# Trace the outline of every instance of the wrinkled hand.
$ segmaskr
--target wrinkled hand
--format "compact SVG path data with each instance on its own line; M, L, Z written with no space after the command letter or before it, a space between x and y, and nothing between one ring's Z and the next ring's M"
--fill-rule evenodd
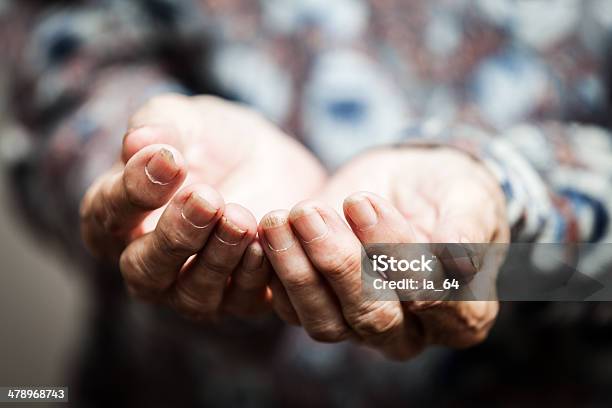
M81 202L81 230L86 245L97 256L120 260L120 268L130 293L140 298L167 303L183 314L196 319L213 319L223 312L244 315L262 312L269 308L270 297L267 288L271 268L256 237L257 225L253 212L258 215L271 208L286 207L313 194L325 180L325 174L318 162L302 147L258 115L243 107L211 97L187 97L176 95L164 95L151 100L132 117L123 143L121 162L92 185Z
M505 242L509 241L509 229L505 219L503 195L495 180L482 165L461 152L444 148L407 148L374 151L355 159L337 173L324 188L319 200L299 203L289 211L274 211L263 217L259 229L260 239L278 278L272 282L274 308L286 322L302 325L311 336L320 341L335 342L351 338L376 348L392 358L408 358L418 353L428 344L441 344L456 347L472 345L484 339L497 314L498 303L493 301L414 301L408 302L373 300L363 297L361 288L361 246L370 243L409 243L413 242L474 243ZM346 222L333 208L342 203ZM463 270L463 274L476 274L476 270Z

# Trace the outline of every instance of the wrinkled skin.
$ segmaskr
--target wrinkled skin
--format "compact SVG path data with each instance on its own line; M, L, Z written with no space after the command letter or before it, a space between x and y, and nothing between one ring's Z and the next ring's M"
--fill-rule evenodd
M316 339L333 342L353 338L379 349L392 358L408 358L420 352L427 345L434 343L464 348L484 340L497 314L498 303L493 301L461 302L420 300L415 302L373 301L362 295L360 246L372 243L408 243L412 242L469 243L507 242L509 237L502 194L494 179L482 165L460 152L442 148L400 148L377 150L354 159L329 180L317 200L309 200L298 204L289 211L273 211L261 221L260 234L270 244L263 247L284 286L275 289L274 301L277 312L288 322L302 325ZM477 273L477 269L463 268L462 275L467 278ZM343 207L338 213L334 209L339 203ZM344 214L346 222L338 215Z
M178 95L162 95L151 100L132 116L123 144L121 161L107 173L99 177L86 194L81 204L82 234L89 249L96 255L120 260L120 267L130 293L146 300L167 303L181 313L194 319L214 319L227 312L238 315L260 314L270 309L270 296L267 286L270 274L269 264L256 237L257 225L254 214L260 216L270 208L289 206L319 190L326 178L324 170L308 151L257 114L243 107L212 97L186 97ZM288 185L287 179L300 181Z
M331 342L352 339L373 347L393 358L409 358L431 343L458 347L470 346L484 339L499 309L496 302L372 301L362 298L359 250L362 244L381 242L508 242L509 234L504 215L503 196L494 179L481 164L462 153L450 149L406 147L373 151L356 158L328 179L322 167L308 151L258 115L245 108L215 98L166 95L153 99L132 117L124 140L121 161L93 184L81 203L82 235L90 250L99 256L117 259L130 294L149 301L163 302L189 318L212 321L227 313L244 317L267 312L271 307L286 322L301 325L314 339ZM259 224L255 221L269 210Z

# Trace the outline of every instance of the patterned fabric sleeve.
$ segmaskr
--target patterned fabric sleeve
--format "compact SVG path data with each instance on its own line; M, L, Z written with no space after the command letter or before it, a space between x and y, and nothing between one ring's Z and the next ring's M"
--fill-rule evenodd
M181 59L180 50L203 38L201 22L206 21L189 7L191 2L136 2L116 1L84 2L57 2L52 5L34 2L13 2L2 16L1 41L9 56L3 65L7 71L9 87L7 102L11 112L12 136L7 142L15 193L31 225L50 232L52 236L67 242L67 248L80 248L77 217L80 198L93 179L111 166L117 159L129 116L150 97L163 92L188 92L188 88L178 80L187 65ZM175 59L167 56L168 49L176 52Z
M508 220L512 226L512 241L564 243L573 242L611 242L609 219L612 208L612 136L608 130L596 126L576 124L567 124L554 121L520 124L505 131L493 133L476 126L464 124L443 124L434 120L406 129L406 136L409 144L426 145L448 145L458 148L483 161L499 181L506 198Z

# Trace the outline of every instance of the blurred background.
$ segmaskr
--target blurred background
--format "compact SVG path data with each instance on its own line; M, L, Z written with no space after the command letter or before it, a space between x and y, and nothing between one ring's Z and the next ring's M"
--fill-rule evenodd
M77 348L87 306L83 284L70 261L62 258L62 251L57 251L46 243L39 242L21 217L16 216L15 205L8 191L7 173L0 170L0 386L32 385L61 385L67 383L66 375ZM5 117L5 94L6 80L0 71L0 154L2 170L6 165L7 140L15 132Z

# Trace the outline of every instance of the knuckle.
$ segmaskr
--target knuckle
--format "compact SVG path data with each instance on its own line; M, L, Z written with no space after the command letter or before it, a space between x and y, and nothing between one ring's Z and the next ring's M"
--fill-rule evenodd
M197 252L200 248L195 245L193 240L189 239L179 228L171 229L169 230L163 227L155 229L156 240L159 247L160 252L172 258L183 258L191 255Z
M102 228L108 232L117 232L121 227L120 219L119 215L121 212L119 205L112 197L111 190L111 185L107 183L100 191L100 195L99 212L96 218L101 221Z
M218 278L213 280L223 279L227 277L233 270L234 268L226 261L221 260L214 256L203 256L200 260L201 264L206 271L208 276Z
M346 277L361 272L361 258L352 253L343 253L339 255L330 250L330 257L324 260L321 265L322 271L331 279L335 281L344 281Z
M377 301L363 308L352 316L349 320L353 328L361 335L366 338L373 337L384 337L393 333L402 323L402 315L392 308L386 306L387 302Z
M424 318L435 321L438 328L434 334L434 340L436 343L443 344L453 347L462 348L470 347L480 343L485 340L496 318L498 307L496 302L443 302L437 307L426 309ZM480 303L483 307L479 310L476 303Z
M496 319L498 307L497 302L487 302L482 312L480 314L472 308L465 308L462 313L458 313L457 315L464 328L469 345L475 345L485 340L489 331Z
M348 338L350 333L347 327L336 322L320 322L308 325L306 328L307 332L311 338L319 342L332 343L340 342Z
M120 255L119 265L124 281L130 286L139 292L158 293L163 291L167 288L169 284L159 279L153 278L154 275L151 271L146 261L135 251L125 251Z
M436 308L436 307L440 307L445 303L441 300L418 300L411 302L408 308L412 311L417 313Z
M310 274L304 273L291 273L291 274L280 278L283 282L288 291L296 293L300 293L311 288L316 282L316 278Z
M131 182L129 176L123 178L124 189L125 193L125 198L129 204L133 207L138 208L145 210L152 210L157 209L160 205L156 202L151 202L153 197L149 197L146 193L146 189L145 191L139 183Z

